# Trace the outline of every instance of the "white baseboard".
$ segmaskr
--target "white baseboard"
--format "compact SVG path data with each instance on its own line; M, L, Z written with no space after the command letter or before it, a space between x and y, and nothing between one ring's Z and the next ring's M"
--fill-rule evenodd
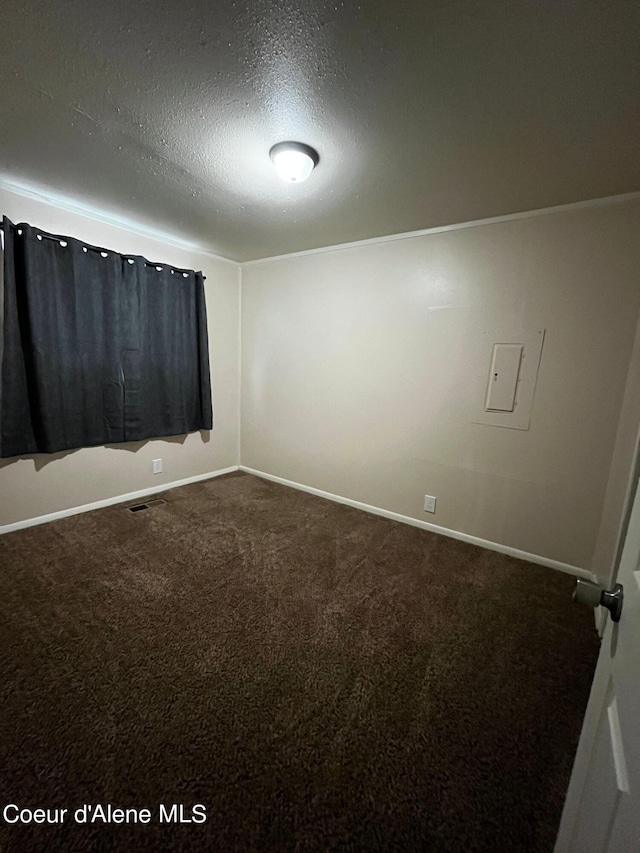
M585 579L595 581L595 575L591 572L582 568L483 539L465 533L440 526L337 495L241 465L240 470L253 475L290 487L339 503L399 522L475 545L529 562L547 567Z
M229 467L132 492L115 496L87 504L0 526L0 535L67 517L120 503L137 500L159 492L167 491L178 487L228 474L238 470L339 503L383 517L514 557L525 561L544 566L596 582L596 576L588 570L457 531L337 495L241 465L235 465Z
M40 516L0 526L0 535L21 529L54 521L63 518L124 502L134 501L159 492L163 492L177 487L182 486L216 477L239 470L239 466L236 465L214 471L155 486L129 493L123 494L87 504L70 508Z

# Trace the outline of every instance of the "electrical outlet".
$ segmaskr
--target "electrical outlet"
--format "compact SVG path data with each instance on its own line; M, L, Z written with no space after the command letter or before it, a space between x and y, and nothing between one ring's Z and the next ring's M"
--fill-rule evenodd
M424 502L424 512L435 513L436 509L436 497L434 496L425 495Z
M152 466L153 474L162 473L163 469L163 462L161 458L159 459L154 459L152 462Z

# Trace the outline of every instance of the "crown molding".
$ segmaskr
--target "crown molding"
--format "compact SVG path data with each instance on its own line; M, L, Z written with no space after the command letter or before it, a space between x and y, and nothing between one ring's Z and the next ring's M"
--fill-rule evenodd
M142 225L136 222L81 203L42 187L31 185L0 175L0 188L16 195L41 202L50 206L83 216L92 220L126 230L148 238L161 241L176 248L197 252L240 269L255 265L277 261L346 250L367 246L501 223L640 200L640 190L632 192L497 216L382 236L259 258L241 262L225 257L202 245L178 238L174 235Z
M276 261L357 248L442 233L536 217L640 200L640 191L632 192L549 207L440 226L413 231L371 238L350 242L260 258L242 262L241 267L246 267Z
M68 212L80 215L86 218L131 232L143 237L153 239L183 250L198 252L219 261L227 263L237 268L241 267L240 263L216 253L204 246L179 238L174 235L142 225L136 222L81 203L43 188L29 185L0 176L0 189L25 198L37 201Z

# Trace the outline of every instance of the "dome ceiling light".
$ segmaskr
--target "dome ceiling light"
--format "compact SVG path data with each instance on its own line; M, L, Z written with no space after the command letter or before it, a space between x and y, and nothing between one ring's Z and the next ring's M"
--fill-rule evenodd
M299 183L307 179L319 161L319 154L311 147L302 143L290 141L278 143L271 148L269 154L277 173L282 180L289 183Z

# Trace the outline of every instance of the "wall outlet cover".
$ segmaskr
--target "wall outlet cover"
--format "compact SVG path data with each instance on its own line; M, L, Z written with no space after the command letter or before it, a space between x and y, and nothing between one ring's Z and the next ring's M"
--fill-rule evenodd
M436 497L427 495L425 495L424 502L424 512L435 513L436 509Z
M163 469L163 464L162 459L154 459L152 462L152 469L154 474L162 473Z

